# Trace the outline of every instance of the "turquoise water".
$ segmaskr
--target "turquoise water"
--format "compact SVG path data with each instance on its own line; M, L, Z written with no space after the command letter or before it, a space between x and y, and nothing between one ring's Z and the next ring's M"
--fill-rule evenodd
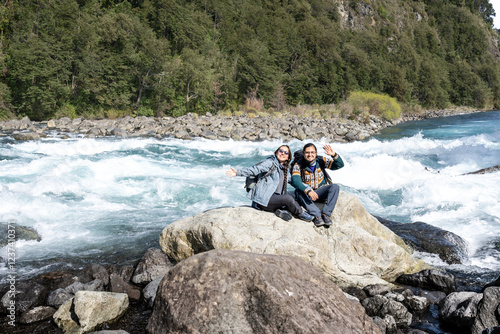
M128 139L105 138L97 139L74 138L62 139L55 133L48 138L35 142L18 142L9 137L0 137L0 222L34 227L42 237L41 241L19 241L16 246L16 270L20 276L29 277L49 270L79 268L89 263L127 263L139 258L148 247L158 246L158 237L163 228L176 220L216 207L249 204L244 191L242 178L228 178L224 172L231 166L236 168L250 166L271 154L282 143L278 141L250 142L140 138ZM487 278L500 274L500 172L481 175L461 175L483 168L500 164L500 111L405 123L386 130L380 135L363 142L332 144L346 162L346 167L330 174L343 190L356 193L370 213L401 222L422 221L457 233L469 242L470 263L450 268ZM430 254L417 254L428 262L449 268ZM301 148L307 141L290 141L292 151ZM0 256L7 260L7 247L0 249ZM0 266L0 278L7 272L6 266ZM319 141L316 146L321 147L324 142Z

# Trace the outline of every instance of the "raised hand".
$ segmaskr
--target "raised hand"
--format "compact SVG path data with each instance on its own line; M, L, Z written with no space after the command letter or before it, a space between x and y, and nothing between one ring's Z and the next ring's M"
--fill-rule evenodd
M326 144L323 148L323 149L327 155L333 156L332 157L336 155L336 153L333 149L329 144Z

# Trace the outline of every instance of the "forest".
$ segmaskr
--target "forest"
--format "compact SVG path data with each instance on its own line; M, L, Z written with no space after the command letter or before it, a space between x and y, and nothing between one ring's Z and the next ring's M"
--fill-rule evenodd
M28 116L35 121L58 117L179 116L190 112L199 114L238 110L246 104L262 110L281 110L287 106L335 104L345 100L354 91L387 95L406 105L417 105L426 108L445 108L451 106L468 106L476 108L500 108L500 78L498 32L492 27L493 6L486 0L263 0L1 0L0 15L0 119Z

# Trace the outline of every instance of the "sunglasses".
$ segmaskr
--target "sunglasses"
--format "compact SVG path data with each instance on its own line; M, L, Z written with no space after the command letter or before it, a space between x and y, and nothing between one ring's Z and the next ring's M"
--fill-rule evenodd
M289 153L289 151L284 151L286 150L279 149L278 152L282 154L288 155Z

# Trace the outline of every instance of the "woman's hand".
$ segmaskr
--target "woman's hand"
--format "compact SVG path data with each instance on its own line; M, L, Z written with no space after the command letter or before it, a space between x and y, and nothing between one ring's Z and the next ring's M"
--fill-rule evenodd
M336 153L333 149L329 144L326 144L323 148L326 154L329 155L333 157L337 154Z
M237 172L234 168L231 167L230 170L226 171L226 175L230 177L235 177Z

